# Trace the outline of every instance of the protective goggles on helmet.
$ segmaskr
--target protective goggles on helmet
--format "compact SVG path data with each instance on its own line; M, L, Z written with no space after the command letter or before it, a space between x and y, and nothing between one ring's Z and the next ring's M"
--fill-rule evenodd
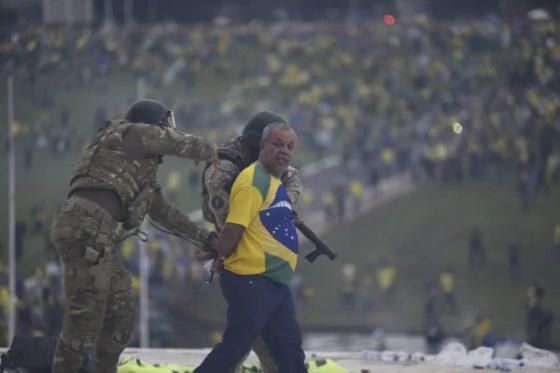
M176 124L174 114L172 110L168 110L165 119L165 123L170 127L174 129L176 129Z

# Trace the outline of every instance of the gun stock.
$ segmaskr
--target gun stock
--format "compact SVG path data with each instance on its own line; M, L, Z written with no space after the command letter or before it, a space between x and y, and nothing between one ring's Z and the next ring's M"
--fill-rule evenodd
M323 241L304 223L298 220L295 224L299 231L312 242L315 246L315 250L310 253L306 255L306 259L311 263L315 261L319 256L323 254L327 256L332 262L338 255Z

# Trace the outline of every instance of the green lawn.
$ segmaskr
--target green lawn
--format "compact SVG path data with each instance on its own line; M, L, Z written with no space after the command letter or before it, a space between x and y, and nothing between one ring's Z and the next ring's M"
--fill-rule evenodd
M541 198L529 213L520 211L512 180L491 178L483 181L468 181L462 184L426 183L413 192L379 208L352 222L333 230L324 236L325 240L340 253L339 258L333 263L322 257L313 266L302 260L299 269L308 284L315 288L315 296L308 304L299 304L298 312L303 326L310 329L350 328L363 331L379 324L392 331L421 333L425 284L429 281L437 281L440 271L452 266L456 274L457 281L456 292L461 313L457 316L446 316L443 321L449 334L459 335L467 319L480 315L491 316L498 337L523 338L524 318L524 293L528 284L537 282L547 289L546 305L559 317L560 313L560 291L557 285L560 281L559 262L553 263L545 250L551 246L554 224L560 223L560 188L556 187L548 199ZM397 267L396 293L393 303L386 303L377 287L371 291L374 304L370 311L357 310L343 306L340 301L341 264L354 263L359 270L358 282L368 273L373 274L376 268L370 263L378 263L383 256ZM480 225L488 259L486 266L471 271L468 266L467 243L470 230L474 224ZM217 285L213 284L210 296L195 305L195 312L213 320L223 320L224 312ZM516 281L510 281L507 265L506 247L515 238L523 241L522 254L523 273ZM554 340L560 346L560 323L555 323Z

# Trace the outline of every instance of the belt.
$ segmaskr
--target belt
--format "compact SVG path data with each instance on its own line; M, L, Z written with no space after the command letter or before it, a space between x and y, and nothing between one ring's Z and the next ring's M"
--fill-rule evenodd
M121 223L115 221L109 213L94 202L78 196L71 196L65 203L65 207L74 210L83 212L83 213L92 217L98 222L97 233L98 239L106 238L106 239L114 242L118 239L118 234L121 228Z

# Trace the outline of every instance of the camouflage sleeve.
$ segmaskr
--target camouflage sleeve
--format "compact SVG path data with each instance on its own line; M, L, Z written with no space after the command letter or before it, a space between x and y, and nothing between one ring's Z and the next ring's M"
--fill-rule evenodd
M200 227L190 220L183 212L166 202L161 193L161 189L157 187L152 198L149 214L150 218L151 218L158 223L165 229L185 239L197 241L201 243L205 243L209 233L206 229Z
M229 195L230 189L239 171L238 167L233 162L221 159L218 163L210 164L208 168L204 171L203 179L208 195L206 202L208 204L202 208L210 213L213 219L213 223L220 229L224 226L229 207Z
M180 132L175 129L145 124L135 124L129 127L123 135L123 142L126 147L132 148L138 153L138 149L134 149L140 146L145 156L162 155L173 155L182 158L187 158L199 161L208 161L217 158L217 149L216 144L204 138Z
M289 197L292 204L295 205L297 204L303 192L303 184L299 175L298 170L290 166L287 171L283 174L281 179L283 183L287 190L288 197Z

